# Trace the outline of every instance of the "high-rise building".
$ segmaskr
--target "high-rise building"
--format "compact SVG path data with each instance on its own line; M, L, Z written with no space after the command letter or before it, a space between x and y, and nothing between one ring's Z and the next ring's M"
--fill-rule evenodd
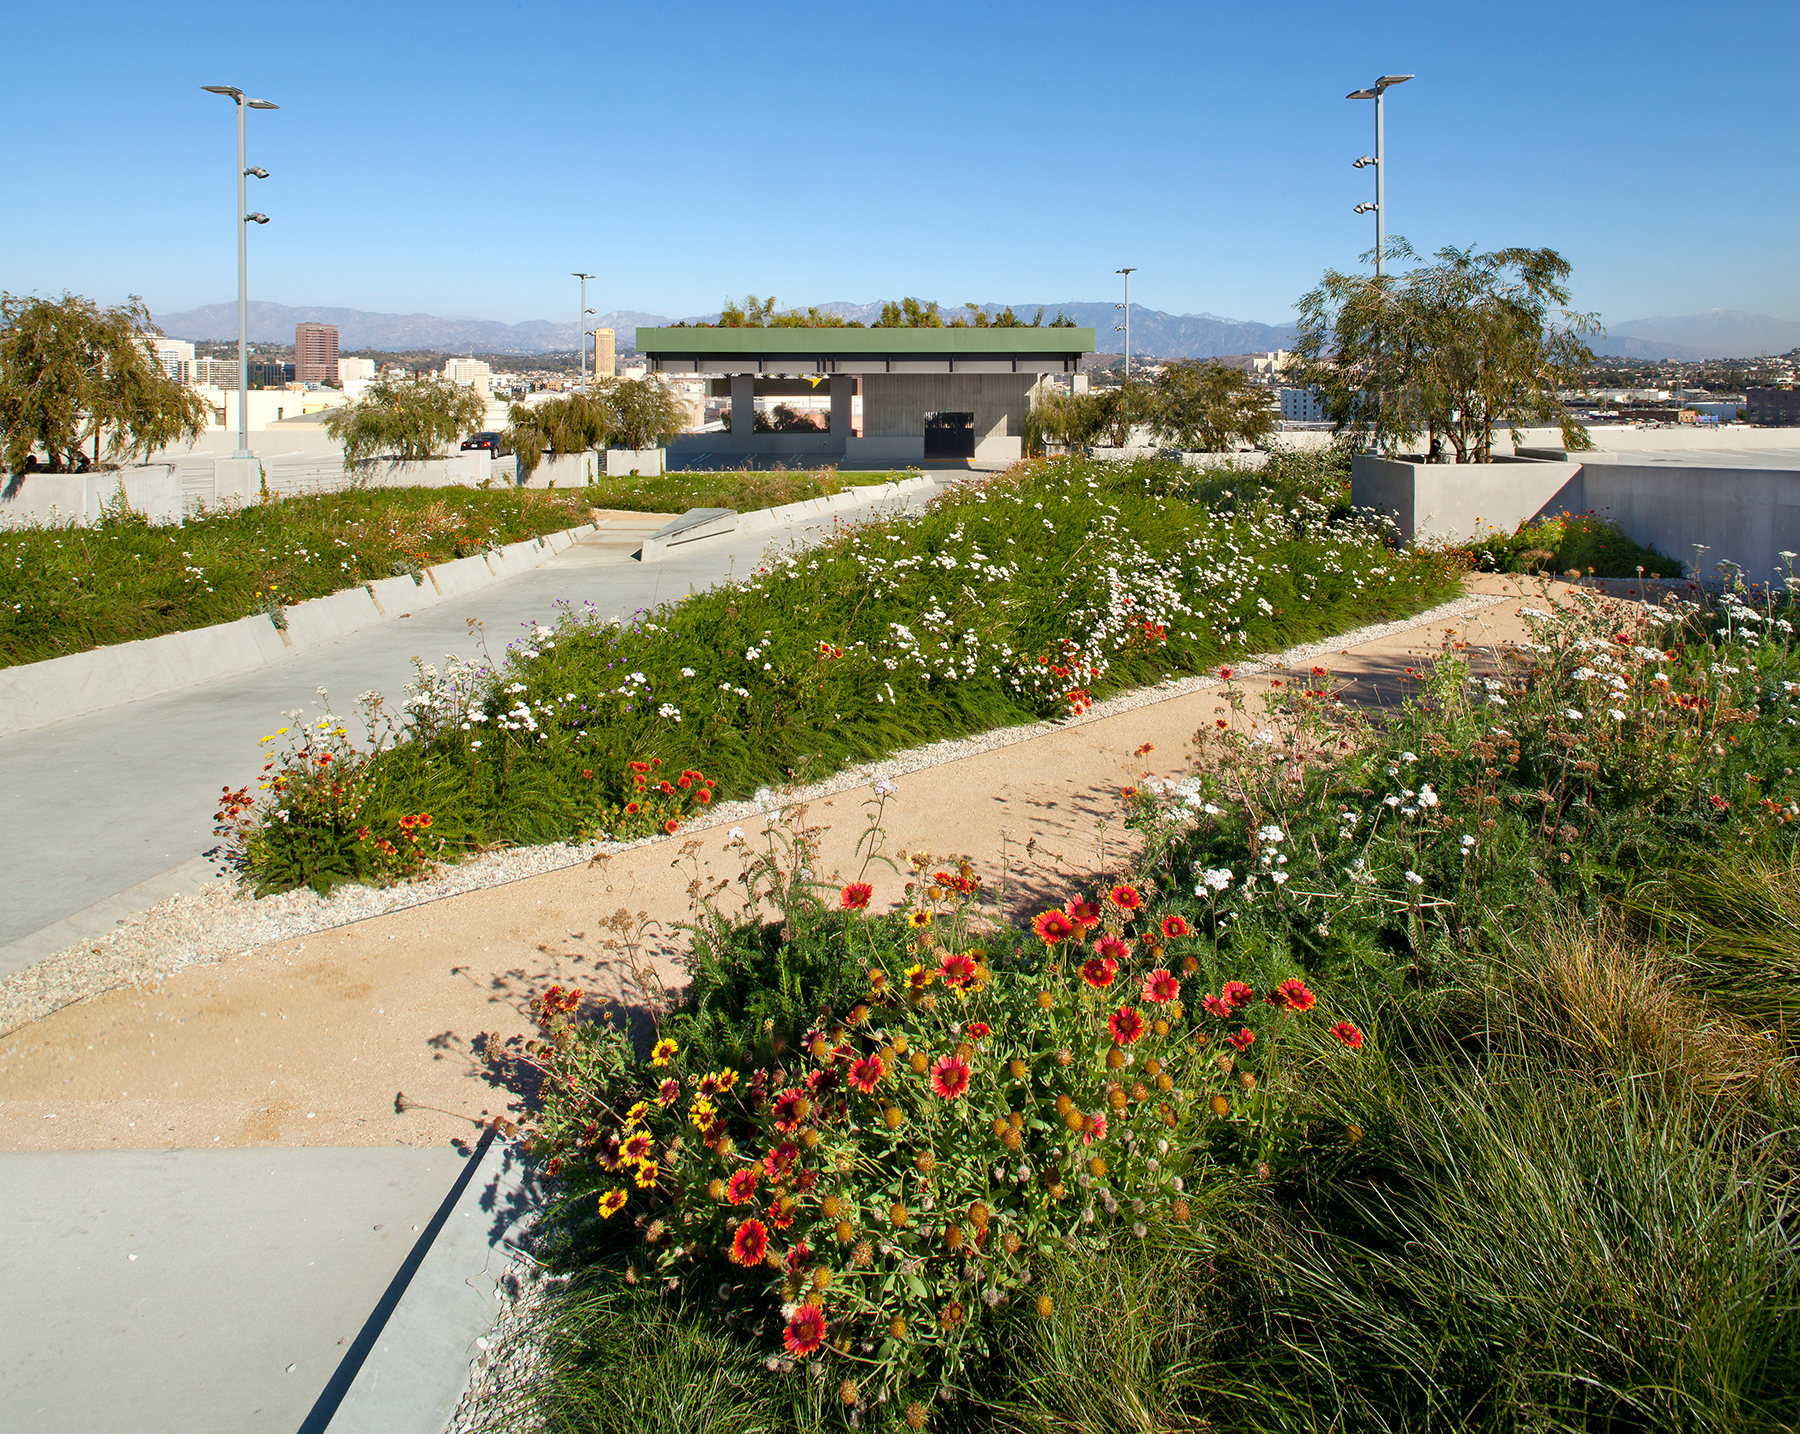
M362 380L372 380L376 375L376 363L368 358L340 356L338 360L339 382L347 382Z
M489 397L491 390L490 378L491 370L487 362L466 358L452 358L445 363L443 374L452 383L474 388L482 397Z
M183 383L194 381L195 347L192 342L170 339L160 335L152 335L147 340L154 362L173 378Z
M334 383L339 382L338 363L338 332L335 325L312 323L297 323L295 343L296 357L295 367L299 382Z
M615 375L615 331L607 327L593 330L594 340L594 366L593 370L595 377L611 377Z

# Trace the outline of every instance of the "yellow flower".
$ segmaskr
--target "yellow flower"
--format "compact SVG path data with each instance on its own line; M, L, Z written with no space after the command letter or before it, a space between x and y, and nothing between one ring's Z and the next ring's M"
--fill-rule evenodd
M608 1219L622 1209L627 1202L627 1192L623 1189L616 1188L605 1193L599 1198L598 1209L601 1218Z
M677 1043L673 1039L663 1038L656 1043L652 1050L652 1060L654 1065L660 1067L669 1065L671 1061L678 1051Z
M654 1188L660 1173L659 1165L653 1160L643 1160L633 1166L633 1176L635 1184L641 1189Z
M732 1069L726 1069L715 1073L720 1092L728 1092L738 1083L739 1073Z
M709 1128L717 1114L716 1108L708 1101L701 1099L695 1101L690 1108L690 1121L695 1128L703 1131Z
M640 1100L632 1105L628 1110L626 1116L626 1124L633 1125L643 1122L649 1111L649 1106L647 1101Z
M922 929L932 924L932 914L929 910L919 909L911 912L908 917L908 925L914 929Z

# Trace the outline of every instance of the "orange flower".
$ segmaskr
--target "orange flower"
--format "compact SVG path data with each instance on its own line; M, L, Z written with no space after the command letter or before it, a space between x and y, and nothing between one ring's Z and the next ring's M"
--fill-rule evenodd
M1065 912L1054 908L1040 913L1032 922L1034 932L1048 945L1055 945L1067 940L1076 932L1075 924Z
M1246 1052L1256 1039L1254 1033L1247 1028L1242 1028L1238 1034L1225 1036L1226 1041L1241 1053Z
M1183 916L1172 914L1163 919L1160 926L1161 932L1165 939L1172 940L1191 935L1191 929Z
M1268 1003L1291 1012L1304 1012L1316 1004L1316 998L1300 978L1290 978L1277 986L1266 998Z
M1352 1023L1345 1021L1340 1021L1329 1028L1330 1033L1351 1049L1359 1049L1364 1043L1363 1033Z
M991 1027L985 1022L977 1021L969 1024L966 1028L966 1033L971 1040L978 1041L983 1039L990 1034Z
M733 1239L730 1260L748 1269L762 1265L768 1249L768 1235L766 1227L760 1220L753 1217L745 1220L739 1227Z
M783 1141L766 1154L763 1164L768 1177L773 1181L779 1181L787 1174L799 1157L798 1147L792 1141Z
M1145 1028L1144 1022L1138 1011L1130 1006L1122 1006L1109 1017L1108 1030L1115 1043L1122 1045L1135 1044L1141 1037Z
M885 1073L885 1063L879 1055L872 1054L853 1063L849 1070L849 1082L852 1087L865 1094L872 1093Z
M1075 899L1068 904L1067 913L1070 918L1085 931L1096 927L1101 923L1102 915L1099 906L1095 903L1080 899Z
M664 824L665 833L670 834L674 834L679 828L679 820L670 817Z
M957 1099L969 1089L971 1069L967 1062L954 1055L947 1055L940 1058L932 1068L930 1078L931 1088L936 1095L945 1100Z
M727 1185L727 1201L735 1205L749 1204L754 1200L759 1176L758 1168L754 1167L747 1167L734 1172Z
M1229 981L1223 985L1221 995L1227 1012L1234 1011L1250 1004L1254 997L1253 989L1246 984L1238 981Z
M1158 967L1144 978L1143 992L1145 1000L1157 1004L1164 1004L1174 1001L1179 997L1180 983L1167 969Z
M976 962L965 954L945 955L941 962L940 975L946 986L952 989L961 989L974 983L977 975Z
M809 1302L800 1306L790 1319L784 1333L784 1345L789 1353L802 1357L813 1354L823 1346L826 1332L826 1321L823 1312L818 1305Z
M859 910L867 908L872 899L872 885L865 882L851 882L842 887L840 895L841 908L847 910Z
M1126 912L1136 912L1142 908L1142 894L1133 886L1125 883L1112 887L1108 893L1109 900L1119 909Z
M1130 945L1117 936L1107 935L1097 941L1094 948L1095 955L1103 960L1108 960L1121 964L1130 959Z
M1110 986L1116 977L1118 968L1117 962L1110 958L1102 957L1093 957L1082 965L1081 974L1083 981L1092 988L1098 990Z

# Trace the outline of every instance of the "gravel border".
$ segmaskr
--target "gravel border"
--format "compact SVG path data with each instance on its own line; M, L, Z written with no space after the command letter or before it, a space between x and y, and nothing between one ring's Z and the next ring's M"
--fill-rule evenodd
M393 888L344 885L324 899L307 889L254 899L233 882L222 882L196 896L176 895L127 920L119 929L48 957L0 981L0 1037L69 1006L118 988L151 984L195 964L219 961L263 946L586 863L596 856L679 839L696 831L744 823L784 807L862 787L882 777L899 777L1221 685L1213 676L1191 676L1137 689L1100 701L1079 718L1030 723L925 745L840 771L824 781L799 788L764 789L748 800L711 806L704 822L689 824L673 836L660 835L633 842L562 843L486 852ZM1488 594L1469 594L1403 620L1365 627L1268 655L1256 655L1232 664L1239 676L1286 668L1332 653L1518 599Z

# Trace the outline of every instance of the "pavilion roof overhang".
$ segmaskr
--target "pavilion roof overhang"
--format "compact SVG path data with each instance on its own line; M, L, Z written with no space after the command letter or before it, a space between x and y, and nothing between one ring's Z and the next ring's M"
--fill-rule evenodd
M809 328L656 328L637 329L636 346L654 371L676 374L779 374L784 375L898 373L1034 374L1078 372L1083 357L1094 350L1093 328Z

